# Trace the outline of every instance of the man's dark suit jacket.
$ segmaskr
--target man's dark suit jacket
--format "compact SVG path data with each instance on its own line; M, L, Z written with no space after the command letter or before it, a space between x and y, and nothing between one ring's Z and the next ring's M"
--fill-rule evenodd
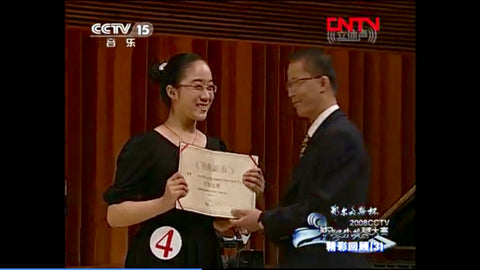
M295 229L302 227L308 227L307 218L310 213L315 212L323 214L327 219L328 226L338 229L348 227L347 220L340 220L329 213L332 205L349 208L355 206L365 205L370 177L370 160L364 145L362 135L356 127L339 108L328 116L315 132L310 140L306 150L293 171L290 185L282 199L278 207L264 212L261 220L264 226L265 238L279 245L281 252L280 267L313 267L317 268L328 267L359 267L364 260L364 254L346 253L328 253L324 245L313 245L295 248L292 243L292 235Z

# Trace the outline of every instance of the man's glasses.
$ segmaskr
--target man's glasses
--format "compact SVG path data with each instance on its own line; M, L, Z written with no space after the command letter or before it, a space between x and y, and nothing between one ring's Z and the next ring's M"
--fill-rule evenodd
M290 89L295 85L301 82L303 82L309 80L321 78L322 76L326 76L323 74L322 75L314 76L316 77L301 78L291 81L286 81L286 88L289 89Z
M205 88L208 92L215 93L217 92L217 86L213 84L206 86L205 86L201 84L194 84L190 85L182 84L178 84L177 87L190 87L197 91L203 91Z

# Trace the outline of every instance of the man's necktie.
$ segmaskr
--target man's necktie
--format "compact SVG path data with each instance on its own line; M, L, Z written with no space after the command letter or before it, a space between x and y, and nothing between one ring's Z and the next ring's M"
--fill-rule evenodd
M301 145L300 157L302 157L305 150L307 146L310 139L309 135L307 134L309 133L307 133Z

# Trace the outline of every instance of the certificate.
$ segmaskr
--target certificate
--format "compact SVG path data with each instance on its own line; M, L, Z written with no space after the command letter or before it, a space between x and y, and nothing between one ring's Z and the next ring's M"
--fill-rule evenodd
M253 156L242 154L210 150L194 146L188 144L180 143L179 171L186 181L189 189L187 195L176 202L176 208L215 217L234 218L231 213L231 209L255 209L255 193L246 187L242 180L242 176L248 169L255 168L258 163L258 156Z

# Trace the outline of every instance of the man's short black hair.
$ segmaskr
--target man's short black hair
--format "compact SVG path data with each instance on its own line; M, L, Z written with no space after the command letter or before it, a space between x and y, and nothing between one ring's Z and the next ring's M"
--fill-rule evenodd
M337 94L337 85L335 71L333 67L331 57L323 52L320 48L306 48L293 52L289 57L290 63L305 60L304 66L305 70L309 72L313 76L325 75L329 78L335 94Z

